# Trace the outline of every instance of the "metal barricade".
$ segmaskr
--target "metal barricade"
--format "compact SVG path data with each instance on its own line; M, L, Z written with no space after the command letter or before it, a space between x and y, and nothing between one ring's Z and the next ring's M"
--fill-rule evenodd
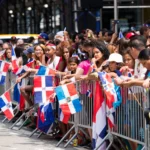
M110 143L110 145L106 148L108 149L112 143L115 136L131 141L138 144L142 145L142 149L150 149L150 148L148 148L150 139L150 128L147 127L144 115L144 108L148 107L149 109L149 92L147 92L144 88L136 86L128 88L123 88L121 89L122 101L121 105L116 109L115 114L115 125L113 129L108 129L108 133L105 138L103 142L107 139L109 139ZM94 84L96 83L91 81L87 83L86 81L82 81L76 84L78 92L79 92L80 96L81 103L83 104L83 108L81 112L71 116L70 122L75 126L72 126L76 129L92 128L92 122L93 108L94 96L92 96L92 98L90 98L86 96L86 92L89 88L93 94L94 95ZM75 134L71 140L73 140L77 134ZM68 143L63 147L65 147L70 143ZM59 146L60 142L59 143L55 146ZM62 142L64 138L60 141ZM83 131L85 130L80 130ZM67 135L69 134L68 132Z
M104 139L104 140L109 136L116 136L127 140L132 141L143 146L142 150L146 150L150 149L150 127L146 125L146 123L144 115L144 110L145 108L149 108L150 106L149 100L150 94L149 90L145 90L144 88L136 86L133 87L127 88L123 88L121 89L122 101L121 105L116 109L115 116L115 127L112 129L108 129L108 134ZM83 132L86 136L88 136L87 132L85 132L84 128L92 129L92 123L94 99L94 88L95 82L93 81L81 81L76 83L76 87L79 94L82 105L82 111L71 116L69 123L73 125L62 139L58 142L56 146L59 146L62 141L67 137L69 133L74 129L75 133L72 137L64 146L65 148L77 135L79 130ZM92 97L87 97L86 93L90 88L92 95ZM35 133L38 129L35 129L31 134L31 136ZM9 77L9 81L11 81L10 79ZM3 88L6 89L6 87Z
M144 110L146 103L146 99L147 99L145 90L143 89L145 88L134 86L136 87L127 88L123 88L122 91L122 96L123 100L121 106L120 106L116 109L115 118L115 126L111 133L112 134L134 142L140 144L144 146L145 144L145 127L146 127L144 115Z
M69 123L73 125L60 141L58 142L56 146L59 146L63 141L69 134L73 129L75 132L75 133L64 146L65 147L67 147L70 142L77 136L79 131L83 132L86 136L87 137L89 137L88 133L85 130L85 128L91 129L92 127L92 122L93 106L93 100L94 94L93 96L94 88L94 82L92 81L88 82L84 81L81 81L76 83L76 88L79 94L81 103L82 103L82 111L71 116ZM86 96L86 93L88 89L90 89L92 94L92 96L91 98Z

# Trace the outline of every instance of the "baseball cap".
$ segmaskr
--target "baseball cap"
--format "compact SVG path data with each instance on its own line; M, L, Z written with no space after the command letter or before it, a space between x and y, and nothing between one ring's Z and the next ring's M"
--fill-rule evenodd
M128 32L125 37L127 38L125 39L129 39L134 36L135 36L135 33L131 32Z
M111 61L119 63L123 63L123 59L122 55L121 55L117 53L112 53L109 57L108 62L113 62Z
M28 49L23 51L24 54L33 53L34 52L34 48L33 47L29 47Z
M60 31L55 34L59 36L64 36L64 31Z
M46 39L44 40L49 40L48 35L45 33L39 33L41 34L37 37L39 38Z

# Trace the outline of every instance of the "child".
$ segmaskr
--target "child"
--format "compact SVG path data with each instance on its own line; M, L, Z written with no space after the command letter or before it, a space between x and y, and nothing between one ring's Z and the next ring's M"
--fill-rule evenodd
M70 73L73 74L75 73L79 63L79 61L77 57L70 57L68 60L68 70L72 72ZM74 82L75 81L74 77L73 77L69 79L65 79L60 82L61 85L64 84L68 83L72 81Z
M130 54L129 51L125 51L127 52L124 52L123 57L125 66L120 69L120 71L121 71L123 75L130 77L133 75L134 71L135 60L133 58Z
M121 85L122 84L124 80L128 80L128 77L132 77L134 73L135 60L133 58L130 54L128 50L124 52L123 55L124 62L125 66L123 66L120 70L121 74L123 75L122 78L116 78L115 81L117 85Z
M68 60L68 68L70 72L71 70L71 74L74 74L75 73L79 63L79 61L77 57L70 57Z
M112 53L109 57L108 61L109 63L109 67L108 65L109 69L109 73L110 72L116 73L114 75L116 74L117 76L121 76L121 72L119 71L120 67L123 62L123 59L121 55L117 53Z

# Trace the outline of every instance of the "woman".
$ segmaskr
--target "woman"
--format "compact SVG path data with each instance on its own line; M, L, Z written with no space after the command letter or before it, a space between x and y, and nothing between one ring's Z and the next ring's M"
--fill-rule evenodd
M49 58L47 62L47 65L49 68L61 71L63 71L64 67L64 63L62 62L62 58L58 56L56 56L56 46L52 44L47 44L45 49L45 53L48 58Z
M29 85L25 86L20 88L21 93L31 108L31 106L33 105L33 101L30 98L30 96L29 92L32 92L33 86L33 76L37 71L39 69L40 65L44 65L45 66L47 62L48 58L46 57L44 53L45 49L45 46L41 44L39 44L35 46L34 49L34 58L35 60L32 66L32 69L29 70L20 77L17 79L17 83L21 82L22 79L28 76L29 76Z
M98 72L102 70L102 65L104 65L104 64L109 57L109 53L110 54L108 50L104 44L102 43L98 43L94 46L96 47L93 49L94 59L93 57L92 62L95 67L94 70Z
M142 50L139 55L138 58L139 59L141 64L146 68L147 68L147 71L145 75L145 80L144 80L142 85L144 86L142 87L149 88L150 86L150 50L148 49L144 49L146 50Z

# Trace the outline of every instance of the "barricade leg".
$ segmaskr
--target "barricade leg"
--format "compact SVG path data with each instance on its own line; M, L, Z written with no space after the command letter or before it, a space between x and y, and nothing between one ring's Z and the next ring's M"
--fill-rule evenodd
M3 124L7 119L6 116L2 121Z
M43 132L42 132L36 137L39 138L42 136Z
M38 131L38 128L36 128L36 129L32 131L32 132L29 136L29 137L33 137L31 136Z
M64 148L66 148L72 140L76 137L78 133L75 133L71 138L64 146Z
M22 118L23 116L24 118L25 114L24 112L18 119L19 120L15 120L17 121L9 128L12 129Z
M105 141L105 140L109 139L110 140L110 144L108 146L106 150L110 150L109 149L113 142L113 137L111 133L108 133L102 141L100 145L99 145L93 150L98 150L100 147Z
M30 117L27 117L20 127L17 129L20 130L22 128L25 123L29 118Z
M71 138L64 146L65 149L73 139L77 136L79 128L77 127L79 126L75 126L75 133Z
M75 125L73 125L70 129L63 137L56 145L57 148L64 140L69 134L73 129L74 127L75 129Z
M81 128L78 129L81 130L81 131L84 135L90 139L92 137L88 137L90 136Z
M146 150L145 146L140 150ZM147 148L147 150L148 150L148 149Z

